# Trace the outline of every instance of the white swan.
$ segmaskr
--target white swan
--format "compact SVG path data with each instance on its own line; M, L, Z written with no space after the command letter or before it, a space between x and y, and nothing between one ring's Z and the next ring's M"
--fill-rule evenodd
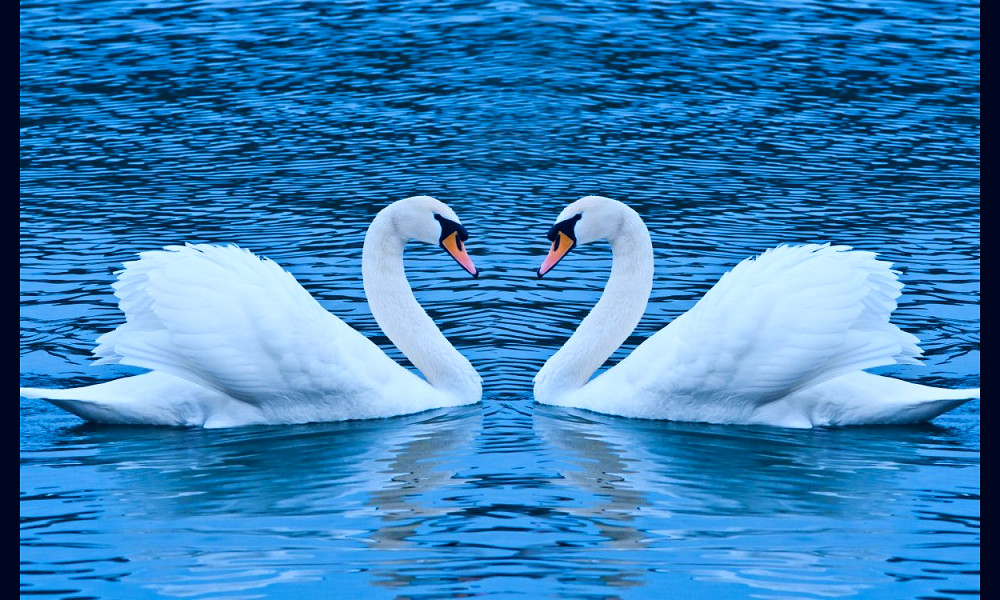
M733 424L762 424L791 427L910 423L928 420L980 395L979 389L950 390L931 387L867 373L863 369L894 363L914 363L921 353L916 338L888 322L902 286L888 263L875 260L875 254L829 245L779 246L734 267L691 309L646 340L618 364L593 379L587 380L633 331L645 309L653 281L653 251L648 231L639 214L619 201L589 195L567 206L548 234L553 246L537 273L543 277L572 247L606 238L612 247L613 267L603 295L563 347L546 362L534 378L534 396L539 402L631 417Z
M468 236L453 209L433 198L421 195L394 202L377 213L366 234L362 255L363 284L372 314L386 335L426 377L425 381L388 357L378 346L326 310L284 270L271 261L234 246L188 245L141 253L138 261L127 263L113 287L127 322L98 339L97 363L118 363L147 368L152 372L73 389L20 388L21 396L45 399L87 420L105 423L227 427L260 424L281 424L386 417L441 407L475 403L481 398L481 379L469 361L452 346L415 299L403 271L403 249L409 239L440 245L474 277L479 274L462 243Z

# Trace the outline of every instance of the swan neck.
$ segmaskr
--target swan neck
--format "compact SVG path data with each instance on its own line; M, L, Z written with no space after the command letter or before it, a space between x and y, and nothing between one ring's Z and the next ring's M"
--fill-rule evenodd
M608 237L612 252L612 267L610 276L600 299L560 350L549 359L535 377L534 391L536 399L543 402L551 402L584 386L593 374L626 340L640 320L645 310L652 287L653 275L653 250L648 230L636 211L623 206L626 210L616 234Z
M424 376L433 387L463 401L478 401L481 395L480 377L471 364L445 337L431 318L418 303L406 278L402 254L407 240L394 221L392 212L387 209L379 213L370 226L365 238L362 256L362 274L364 288L370 309L377 323L388 338Z

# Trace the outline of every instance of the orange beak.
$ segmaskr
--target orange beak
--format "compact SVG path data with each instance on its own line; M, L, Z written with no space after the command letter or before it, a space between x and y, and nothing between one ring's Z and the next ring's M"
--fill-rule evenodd
M473 262L465 249L464 245L458 236L458 232L454 232L441 240L440 244L461 266L475 278L479 273Z
M542 277L556 265L575 245L575 241L561 231L557 235L557 239L553 242L550 250L547 256L538 270L538 276Z

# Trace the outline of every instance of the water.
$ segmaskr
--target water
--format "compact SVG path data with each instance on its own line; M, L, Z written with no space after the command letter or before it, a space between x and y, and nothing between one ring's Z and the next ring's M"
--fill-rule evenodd
M21 385L89 384L136 371L125 367L89 367L94 339L122 320L111 293L112 271L140 251L180 242L235 242L278 261L329 309L398 358L371 318L360 287L360 247L365 228L378 208L397 198L428 193L449 202L470 230L470 251L484 275L473 281L437 248L410 247L406 266L418 299L486 380L482 405L376 421L214 431L90 425L41 401L20 400L21 594L74 598L650 598L956 598L980 594L980 404L976 400L923 426L802 431L637 421L532 405L529 379L597 299L611 263L606 245L578 249L542 281L532 275L547 250L546 230L563 205L586 193L611 196L635 206L652 230L657 276L649 309L633 336L609 364L689 307L733 264L780 242L835 242L877 252L896 265L906 286L893 320L922 339L926 365L879 369L910 380L952 387L979 385L979 8L977 2L775 3L352 2L147 2L122 1L21 3Z

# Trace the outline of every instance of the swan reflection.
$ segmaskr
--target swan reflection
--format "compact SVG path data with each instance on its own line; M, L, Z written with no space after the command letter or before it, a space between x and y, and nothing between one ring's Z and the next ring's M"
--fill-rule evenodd
M121 580L171 596L229 595L239 592L260 592L279 582L284 587L329 579L332 565L326 563L333 553L361 549L399 549L413 544L408 540L428 520L456 509L428 501L453 484L456 449L467 446L480 429L481 417L478 407L458 407L390 419L313 425L212 430L160 428L112 428L89 425L77 427L59 443L75 455L75 467L99 474L107 490L97 490L84 501L97 508L89 516L109 524L102 531L90 534L90 542L120 551ZM60 448L24 458L39 467L60 465ZM183 532L186 546L172 543ZM233 537L244 540L245 546L233 546Z
M22 490L38 496L22 514L22 562L49 566L53 544L77 544L82 523L99 520L101 526L85 534L94 556L113 563L89 567L100 573L112 571L122 583L168 596L263 597L279 589L284 596L337 582L339 592L355 597L406 590L448 595L518 589L529 595L542 578L556 595L603 588L613 595L636 585L652 592L668 587L731 590L733 585L773 595L845 597L898 579L931 576L935 550L887 528L915 531L933 527L941 543L968 544L979 533L977 520L958 518L977 498L962 499L963 482L978 477L978 458L949 430L937 427L794 430L634 420L512 402L508 405L446 409L386 420L226 430L81 426L59 436L57 446L23 453Z
M920 561L927 549L897 547L891 531L872 530L872 523L886 524L914 518L910 498L930 466L976 467L976 463L925 451L932 436L936 446L948 445L948 431L931 425L901 428L791 430L774 428L718 426L624 419L582 411L542 408L534 413L537 434L560 451L566 464L561 484L569 490L589 490L594 501L584 505L566 506L561 510L598 529L606 547L621 551L616 556L627 558L633 550L659 578L737 584L776 592L841 597L891 581L891 571L869 566L899 561L901 552ZM868 572L838 580L818 573L848 573L862 554ZM838 539L843 544L821 547L814 545L819 540ZM579 491L566 494L580 498Z

